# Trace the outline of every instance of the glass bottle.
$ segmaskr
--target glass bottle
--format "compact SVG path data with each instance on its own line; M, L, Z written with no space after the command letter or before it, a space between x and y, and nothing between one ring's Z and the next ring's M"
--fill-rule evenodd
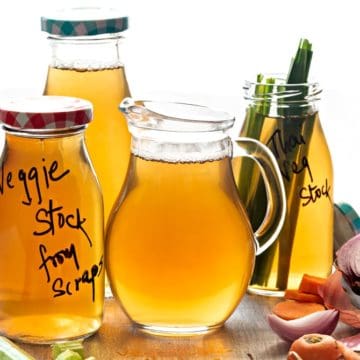
M0 207L3 211L0 220L0 333L10 338L30 343L45 343L87 337L100 327L102 321L104 290L103 234L103 215L102 198L99 185L88 156L84 140L84 131L92 116L92 105L88 101L66 97L51 96L29 97L1 102L0 117L5 134L5 144L1 157Z
M51 55L44 93L50 95L63 95L79 97L91 101L94 107L94 119L86 131L85 136L88 150L103 192L105 225L111 209L124 181L128 166L130 154L130 137L124 117L118 112L118 106L122 99L129 95L129 89L126 77L123 59L123 46L124 40L123 33L128 27L128 18L121 15L113 9L91 8L83 8L79 7L57 12L53 15L42 18L42 30L48 34L48 41L51 51Z
M281 77L269 76L276 81L272 84L245 82L245 98L248 102L245 119L240 134L257 139L268 146L275 156L281 171L287 195L287 211L284 226L275 243L261 255L257 257L253 276L250 285L250 292L268 295L280 295L288 288L297 288L304 273L326 278L330 274L333 258L333 174L332 163L327 143L320 122L318 107L321 90L318 83L288 84ZM259 173L246 158L237 166L234 174L238 184L240 196L246 206L253 228L258 226L265 211L266 195ZM249 189L247 194L242 189Z
M135 101L126 98L121 105L121 109L126 115L132 137L130 166L125 184L111 215L106 236L106 266L114 295L121 303L127 315L142 330L158 334L195 334L213 330L221 326L236 308L246 291L253 268L255 254L261 253L272 243L282 226L285 212L285 195L278 166L271 152L256 140L239 138L232 141L227 133L234 123L234 118L224 112L216 111L198 105L147 101ZM264 218L261 230L253 232L238 195L233 176L231 159L234 155L254 158L261 168L270 197L269 206L272 210ZM263 245L257 246L257 236Z

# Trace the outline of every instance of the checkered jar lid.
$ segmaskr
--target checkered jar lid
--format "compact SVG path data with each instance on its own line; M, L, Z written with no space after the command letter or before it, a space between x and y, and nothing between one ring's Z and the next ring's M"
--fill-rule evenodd
M73 37L84 36L89 36L105 34L112 34L124 31L128 28L128 17L120 15L118 10L114 9L108 9L93 7L80 7L76 8L68 8L59 10L51 15L41 17L41 30L55 36Z
M42 131L45 130L63 130L80 127L90 122L93 114L93 106L89 101L77 98L62 96L38 96L34 97L22 97L0 100L0 122L7 128L18 130Z

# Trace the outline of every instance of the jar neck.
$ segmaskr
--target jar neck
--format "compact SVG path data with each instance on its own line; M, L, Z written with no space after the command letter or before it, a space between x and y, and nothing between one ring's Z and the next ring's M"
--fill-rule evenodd
M69 155L73 156L84 153L85 149L84 134L85 127L74 130L60 131L54 131L43 133L36 132L18 131L10 130L5 128L5 143L4 148L6 152L19 152L19 154L25 153L29 156L36 156L34 157L49 155L58 155L65 156Z
M48 40L51 50L51 54L49 66L57 68L85 70L97 70L121 67L124 66L123 59L123 52L124 38L120 36L114 36L106 38L100 37L87 36L87 37L74 38L58 37L49 37Z
M318 104L320 99L320 95L322 91L318 83L288 84L284 79L276 77L267 78L268 82L262 83L246 82L243 88L244 92L244 97L248 102L248 106L251 110L264 116L276 117L301 116L314 113L318 111Z

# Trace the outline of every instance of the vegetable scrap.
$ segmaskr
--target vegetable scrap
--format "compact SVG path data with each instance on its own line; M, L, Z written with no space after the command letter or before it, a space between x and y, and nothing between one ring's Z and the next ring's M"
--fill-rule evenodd
M356 328L360 329L360 310L352 304L348 295L343 288L342 283L342 273L337 269L333 274L328 277L325 284L322 289L322 296L324 303L327 308L334 308L340 311L340 320L346 324Z
M0 359L3 360L35 360L32 356L19 347L14 343L8 339L4 337L0 336Z
M325 278L321 278L316 276L313 276L308 274L304 274L300 283L299 288L299 292L316 295L320 296L322 286L325 284L326 280Z
M279 317L285 320L294 320L313 313L319 311L325 310L324 305L318 303L310 302L304 302L293 300L286 300L278 303L272 308L272 312Z
M305 335L294 341L290 348L287 360L316 360L320 359L333 360L337 360L341 359L346 360L360 360L360 355L349 349L342 343L331 336L322 334L314 333Z
M84 358L84 350L83 346L82 341L77 340L75 341L69 341L58 343L51 345L52 355L52 359L57 359L58 356L62 353L68 350L69 350L76 353L80 356L80 360Z
M327 278L321 278L307 274L304 275L298 289L290 289L285 292L285 300L275 305L273 309L273 313L268 316L269 325L281 338L289 342L295 340L291 346L288 355L288 360L337 359L351 360L360 359L360 354L355 353L360 350L360 332L352 336L337 340L330 335L335 328L338 320L356 329L360 329L360 233L344 244L336 253L336 270ZM309 306L307 300L312 299L307 295L314 295L316 299L320 298L319 304L328 310L318 311L306 316ZM297 317L303 310L304 316ZM283 319L297 318L297 320L285 320ZM329 315L324 314L332 314L333 318L329 319ZM301 333L299 337L295 339Z
M51 345L52 353L52 360L97 360L92 356L85 358L84 355L84 350L83 346L82 341L78 340L76 341L69 341L61 343L58 343ZM5 337L0 336L0 360L35 360L33 357L13 342Z
M341 342L350 349L354 351L360 352L360 333L355 334L355 335L340 339Z
M284 298L288 300L295 300L301 302L305 302L323 304L323 300L322 299L319 295L315 294L309 293L304 292L299 289L287 289L284 294Z
M51 345L52 353L52 359L55 360L95 360L93 356L85 358L84 354L84 350L82 340L76 340L72 341L68 341Z
M286 341L291 342L306 334L317 332L330 335L336 327L339 319L339 311L332 309L334 310L325 310L316 312L294 320L284 320L274 314L268 315L268 322L273 331L281 338Z
M275 304L272 310L272 314L268 315L268 322L273 331L281 338L286 341L291 342L308 333L320 333L330 335L335 329L339 320L339 310L325 307L323 299L321 296L323 286L327 280L307 274L304 274L300 284L299 289L287 289L284 294L285 300Z
M359 280L360 276L360 263L359 259L360 255L360 234L358 234L347 241L336 253L336 263L337 267L343 274L352 286L354 291L360 293L360 284Z
M56 360L82 360L83 358L76 352L68 349L58 355L56 358Z

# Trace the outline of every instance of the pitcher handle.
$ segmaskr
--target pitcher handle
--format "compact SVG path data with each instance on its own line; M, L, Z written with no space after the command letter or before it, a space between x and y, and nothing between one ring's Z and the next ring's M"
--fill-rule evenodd
M256 255L262 254L266 250L274 243L280 232L284 223L286 211L286 195L284 185L279 167L273 154L267 147L260 142L254 139L243 137L234 139L233 153L233 157L249 157L257 163L260 169L264 181L267 197L267 207L264 219L259 227L255 232L256 251Z

